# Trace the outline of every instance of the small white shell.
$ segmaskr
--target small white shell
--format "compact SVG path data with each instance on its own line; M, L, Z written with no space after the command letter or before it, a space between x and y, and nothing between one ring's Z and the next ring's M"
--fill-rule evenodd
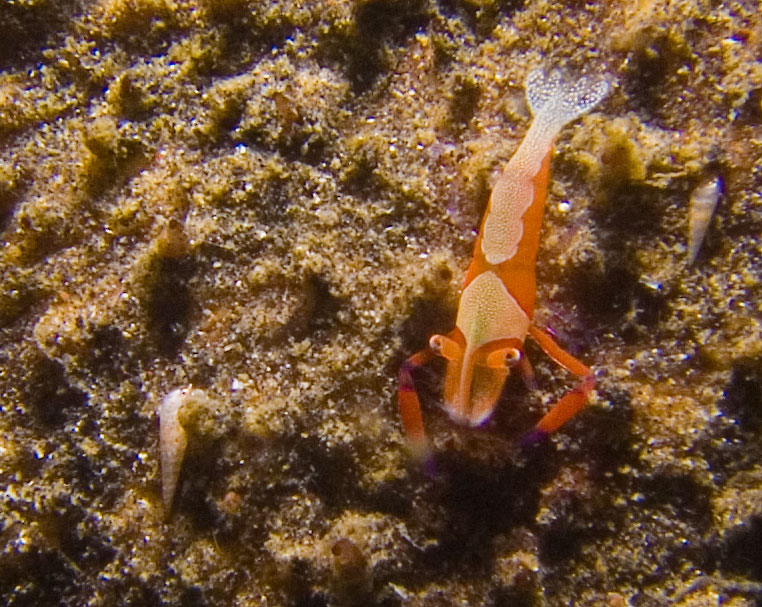
M722 193L723 183L720 175L700 184L691 194L689 206L688 264L692 264L695 260L704 238L719 200Z
M194 392L201 392L193 389L189 387L174 390L165 396L159 407L162 495L166 516L170 513L175 492L187 446L187 438L185 430L179 421L178 414L181 407L190 399L194 397Z
M166 517L171 513L172 505L188 442L186 430L190 430L191 438L202 435L219 436L225 428L218 418L220 403L208 395L206 391L190 386L174 390L165 396L159 405L160 443L162 490L162 496Z

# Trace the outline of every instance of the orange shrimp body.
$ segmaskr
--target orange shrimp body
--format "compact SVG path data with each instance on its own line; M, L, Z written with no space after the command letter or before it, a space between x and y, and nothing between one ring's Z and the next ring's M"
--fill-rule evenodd
M531 335L551 358L582 379L579 385L563 397L536 426L536 433L546 434L557 429L583 407L594 384L590 369L559 347L548 334L532 325L536 288L535 268L548 182L552 144L559 131L568 123L593 108L608 92L608 84L602 80L594 82L585 79L572 83L564 82L558 72L547 74L535 69L529 74L526 86L527 99L534 119L521 145L507 164L493 189L475 246L474 256L467 271L455 327L448 335L432 335L427 348L411 356L400 369L399 402L403 422L413 451L421 455L427 449L419 401L412 379L412 371L437 355L448 360L444 392L444 407L455 421L475 426L485 422L495 408L511 368L517 366L526 374L531 374L531 368L523 355L523 345L527 334Z

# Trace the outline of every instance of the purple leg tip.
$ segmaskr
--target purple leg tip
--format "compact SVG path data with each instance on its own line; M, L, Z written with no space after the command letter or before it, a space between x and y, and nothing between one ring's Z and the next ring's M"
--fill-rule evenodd
M521 441L521 446L523 449L527 449L543 443L548 440L549 433L536 428L524 435Z
M437 475L437 469L434 458L433 454L429 453L428 452L423 463L423 467L424 475L429 479L434 479Z

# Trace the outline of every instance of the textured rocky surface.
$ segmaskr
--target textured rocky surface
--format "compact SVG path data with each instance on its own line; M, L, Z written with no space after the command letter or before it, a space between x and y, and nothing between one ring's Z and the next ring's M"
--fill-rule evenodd
M757 2L695 0L604 2L453 0L278 1L216 0L21 0L0 4L4 41L0 51L0 594L5 605L290 605L689 606L762 605L762 312L759 305L762 259L762 21ZM537 319L600 375L591 406L543 447L522 453L516 441L572 381L536 348L528 347L541 388L533 392L512 381L493 419L482 429L456 428L436 406L442 374L436 366L417 374L436 457L430 470L419 470L407 458L395 404L396 372L404 357L453 325L458 290L492 181L529 126L522 85L528 70L542 65L606 75L616 87L600 108L563 131L554 159L540 258ZM190 384L206 392L205 405L180 416L189 440L171 517L165 518L160 485L158 407L165 394ZM694 188L719 174L725 190L694 266L687 264L688 202Z

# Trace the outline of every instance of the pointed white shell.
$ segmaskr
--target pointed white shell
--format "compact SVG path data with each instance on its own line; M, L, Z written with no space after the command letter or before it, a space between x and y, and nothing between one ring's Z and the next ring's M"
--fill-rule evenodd
M689 206L688 262L691 265L695 260L709 226L722 192L723 183L721 177L717 176L698 186L691 195Z
M162 496L166 515L170 512L187 445L187 439L186 432L178 418L179 409L193 396L194 390L188 387L175 390L166 395L159 406L160 442L162 489Z

